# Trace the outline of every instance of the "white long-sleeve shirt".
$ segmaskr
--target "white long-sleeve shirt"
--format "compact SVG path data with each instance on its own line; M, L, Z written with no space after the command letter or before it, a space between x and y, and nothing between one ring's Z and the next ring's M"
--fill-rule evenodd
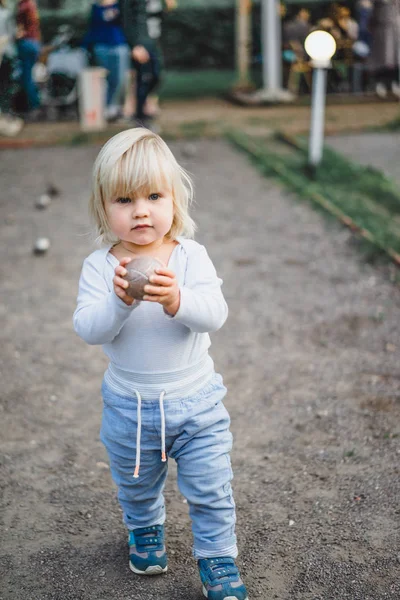
M77 307L73 317L75 330L82 339L90 344L101 344L110 361L106 377L115 391L126 393L140 380L145 387L167 382L170 388L186 387L193 381L198 383L210 377L213 371L213 363L207 352L211 344L209 333L218 330L224 323L228 314L228 308L221 290L222 281L217 275L215 268L204 247L194 241L180 237L167 266L175 273L180 289L180 308L174 317L167 316L161 304L144 301L128 306L115 295L112 282L119 260L109 252L110 247L103 248L92 253L84 262L80 279Z

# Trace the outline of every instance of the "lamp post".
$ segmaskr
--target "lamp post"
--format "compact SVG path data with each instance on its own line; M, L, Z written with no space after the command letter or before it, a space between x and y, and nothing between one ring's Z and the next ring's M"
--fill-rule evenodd
M307 53L311 58L314 69L312 91L311 118L309 145L309 164L312 168L316 168L322 160L324 133L327 70L331 65L331 59L336 50L336 42L332 35L324 31L314 31L308 35L305 41L305 49Z

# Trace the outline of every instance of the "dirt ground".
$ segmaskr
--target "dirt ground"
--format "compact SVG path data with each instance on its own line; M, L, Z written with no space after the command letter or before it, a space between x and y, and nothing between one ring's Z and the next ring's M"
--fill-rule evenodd
M177 156L194 174L198 193L194 216L199 225L198 240L205 243L222 277L231 315L223 329L212 336L212 356L230 391L225 402L231 416L235 443L232 455L241 569L251 600L397 600L400 596L399 502L400 424L400 294L382 269L364 263L348 231L330 222L258 174L244 157L219 140L171 144ZM73 333L72 320L81 263L92 247L86 216L89 173L97 147L59 148L2 151L1 236L1 326L0 471L1 503L0 600L198 600L202 597L195 563L191 557L191 536L187 505L177 489L175 468L172 463L166 490L169 573L158 578L141 578L129 572L125 532L104 451L98 437L101 409L100 384L106 361L100 348L87 346ZM35 210L34 203L50 181L63 192L46 211ZM33 241L40 235L49 236L53 245L47 255L40 257L32 255Z
M163 101L159 122L163 135L171 139L177 139L195 137L219 137L226 129L238 128L251 134L265 136L277 130L293 135L307 133L310 125L310 106L276 105L272 106L250 107L239 106L221 98L200 98L195 100ZM353 103L345 104L328 103L326 110L326 134L363 131L369 128L383 127L399 117L399 102L363 102ZM0 148L24 148L41 145L45 146L59 144L82 144L82 139L89 137L95 141L107 139L125 125L110 125L106 131L82 134L78 121L64 121L27 124L15 138L0 137Z

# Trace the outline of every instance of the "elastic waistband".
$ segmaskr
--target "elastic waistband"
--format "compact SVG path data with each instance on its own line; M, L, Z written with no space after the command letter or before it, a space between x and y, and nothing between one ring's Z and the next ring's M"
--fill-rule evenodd
M104 381L109 388L116 394L130 397L134 395L134 390L139 391L143 401L150 400L158 400L161 392L165 392L165 401L180 399L193 394L199 390L211 379L214 374L214 363L211 357L207 354L202 360L183 369L165 372L147 373L137 373L121 369L111 362L104 376Z

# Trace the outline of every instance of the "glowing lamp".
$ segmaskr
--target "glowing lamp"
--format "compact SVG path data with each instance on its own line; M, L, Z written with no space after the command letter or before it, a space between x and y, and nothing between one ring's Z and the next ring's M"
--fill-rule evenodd
M307 53L311 58L315 67L324 68L329 68L331 59L336 51L336 43L334 38L330 33L323 31L314 31L308 35L305 41L305 49Z

